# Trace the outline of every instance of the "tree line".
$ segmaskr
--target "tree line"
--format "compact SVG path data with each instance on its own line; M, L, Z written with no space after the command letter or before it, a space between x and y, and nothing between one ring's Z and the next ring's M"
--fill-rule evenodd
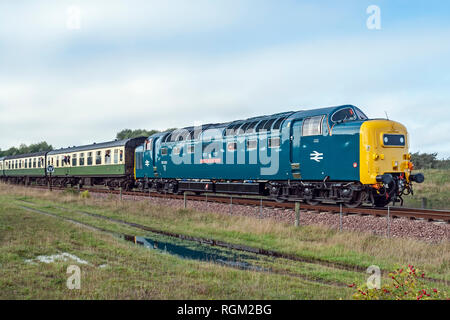
M45 142L34 143L36 144L30 144L28 147L26 144L22 144L18 147L12 147L8 149L3 151L0 148L0 157L7 156L17 155L45 151L51 151L53 150L53 146L44 141Z
M444 159L438 159L437 157L437 153L421 153L417 152L411 154L411 161L414 165L415 170L416 169L450 169L450 158Z
M44 141L37 143L28 145L22 144L18 147L12 147L6 150L0 150L0 157L16 155L46 151L50 151L54 150L53 146L48 144L48 143ZM157 130L152 130L138 129L134 130L128 129L124 129L116 134L116 139L121 140L132 138L141 137L141 136L148 137L155 133L161 132ZM171 128L164 131L172 131L177 128Z

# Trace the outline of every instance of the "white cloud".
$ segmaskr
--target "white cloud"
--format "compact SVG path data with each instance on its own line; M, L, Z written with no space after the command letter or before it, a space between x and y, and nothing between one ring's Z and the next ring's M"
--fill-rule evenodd
M393 119L405 124L410 132L413 151L438 151L443 156L450 156L450 148L435 138L448 136L450 122L448 114L448 79L450 43L444 41L450 30L410 30L376 34L365 33L344 37L319 38L315 40L248 48L215 54L186 47L189 53L172 51L165 53L151 47L130 52L112 51L94 55L96 47L85 46L90 40L124 42L130 37L144 41L151 37L177 37L190 32L203 33L230 27L243 18L246 6L229 5L225 2L213 3L205 1L135 2L142 10L130 9L128 2L74 2L69 5L80 5L82 12L82 28L78 34L65 29L65 3L42 2L20 13L19 18L10 16L0 22L0 38L13 48L0 52L8 62L0 60L4 73L0 77L0 126L1 130L0 145L3 149L23 142L28 143L46 140L56 146L76 145L113 139L116 132L124 128L161 129L191 125L196 121L218 122L283 111L351 103L362 107L370 117L384 117L384 110Z

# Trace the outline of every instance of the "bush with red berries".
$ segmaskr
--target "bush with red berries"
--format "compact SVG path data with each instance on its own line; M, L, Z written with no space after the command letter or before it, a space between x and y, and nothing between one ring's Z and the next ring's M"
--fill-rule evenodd
M369 289L365 283L363 286L357 287L354 283L348 286L356 289L353 295L353 298L359 300L423 300L448 299L447 294L436 289L437 288L428 287L425 283L425 273L411 265L407 267L398 269L391 273L389 273L390 283L384 285L377 289L378 288Z

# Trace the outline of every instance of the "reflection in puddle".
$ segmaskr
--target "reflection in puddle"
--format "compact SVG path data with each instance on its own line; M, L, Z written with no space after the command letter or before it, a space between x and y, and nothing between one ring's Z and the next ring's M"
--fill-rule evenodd
M142 245L150 249L156 250L183 258L202 261L206 261L241 269L260 271L269 271L260 267L252 265L242 260L245 259L256 259L252 256L243 254L238 255L232 250L213 247L206 245L185 240L179 240L175 243L162 241L149 238L136 236L135 239L135 243Z

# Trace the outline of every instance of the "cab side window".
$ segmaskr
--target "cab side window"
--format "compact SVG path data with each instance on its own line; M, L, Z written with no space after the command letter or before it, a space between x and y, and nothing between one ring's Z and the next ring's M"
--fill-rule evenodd
M332 116L330 120L336 123L337 122L342 122L346 121L355 120L357 119L356 113L354 112L352 108L346 108L335 112Z

